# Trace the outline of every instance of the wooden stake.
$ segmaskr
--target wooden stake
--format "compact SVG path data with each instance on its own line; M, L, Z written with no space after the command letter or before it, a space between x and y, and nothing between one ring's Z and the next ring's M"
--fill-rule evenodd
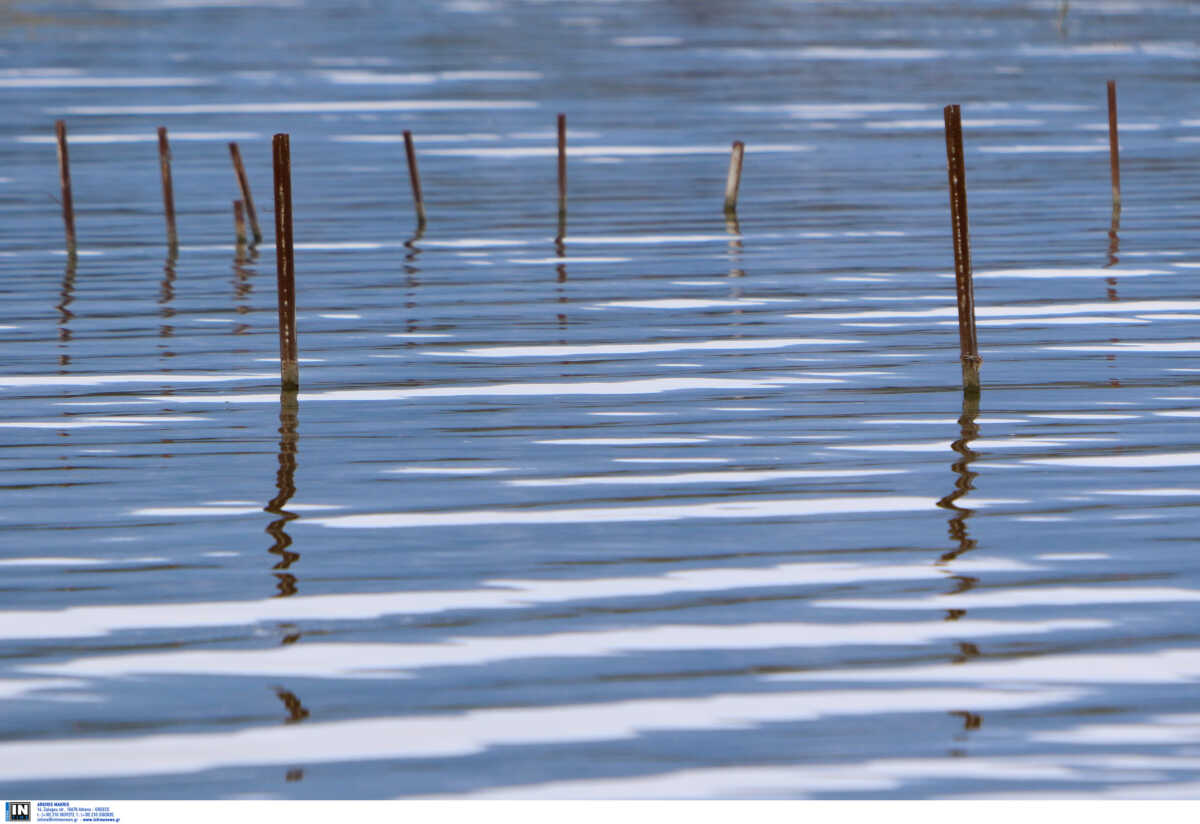
M744 143L740 141L733 141L725 191L724 210L729 215L736 212L738 195L742 171L744 151Z
M73 205L70 177L68 148L65 122L59 119L55 124L57 148L57 154L60 176L62 210L65 229L66 247L68 255L75 256L77 249Z
M291 194L290 143L288 134L276 134L273 138L274 200L276 254L281 373L281 387L285 391L298 389L299 383L295 313L292 201Z
M243 200L235 200L233 203L233 211L235 231L235 239L238 246L243 246L247 242L244 208Z
M968 226L968 218L960 106L951 105L944 108L945 131L950 204L955 265L963 387L964 393L973 394L980 392L979 367L982 359L978 353Z
M558 175L558 210L560 227L565 222L567 189L566 178L566 115L561 113L557 115Z
M403 133L405 145L406 154L418 223L418 232L422 231L426 224L426 217L421 188L417 163L411 131L405 129Z
M159 126L157 130L160 166L164 206L167 228L168 245L173 249L178 246L171 169L170 152L166 127Z
M237 142L228 143L235 173L253 235L255 244L262 242L262 236L249 186L248 179L242 161Z
M1113 212L1119 212L1121 207L1118 132L1117 118L1116 85L1114 80L1108 80L1107 85L1108 117L1110 149L1110 161L1113 207Z

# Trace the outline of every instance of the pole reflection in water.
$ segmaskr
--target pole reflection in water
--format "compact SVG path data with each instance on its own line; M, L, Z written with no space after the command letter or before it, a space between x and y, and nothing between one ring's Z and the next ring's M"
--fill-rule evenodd
M256 247L247 245L244 241L237 243L233 263L233 296L235 313L242 316L248 315L251 311L248 301L253 291L253 283L252 279L255 273L253 265L257 260L258 254ZM251 327L248 323L239 322L233 325L232 334L238 335L246 333Z
M175 311L171 305L175 295L174 285L176 278L177 251L171 248L166 257L163 268L163 279L160 285L160 294L157 302L161 308L159 313L162 320L159 329L159 338L171 338L174 333L174 327L169 321L175 316ZM174 357L175 353L169 349L167 343L160 343L161 356L165 358Z
M310 713L308 709L303 706L301 700L292 692L281 687L275 687L275 695L282 701L290 716L285 723L296 723L304 720L309 717Z
M295 494L295 472L297 464L298 434L298 403L296 390L285 390L281 392L279 417L280 425L278 431L280 435L276 481L277 495L263 508L266 512L279 516L266 527L266 531L275 541L268 551L281 557L273 567L277 581L278 597L289 596L297 592L296 576L287 571L300 557L299 553L289 550L292 540L285 530L286 524L299 516L283 508Z
M409 334L416 333L419 328L417 313L416 291L421 284L418 278L421 269L417 264L422 250L417 244L424 235L424 223L418 225L414 235L403 243L407 250L404 259L405 286L406 290L404 305L407 316L404 331Z
M568 315L566 311L569 300L566 293L564 285L568 280L566 262L561 262L556 265L557 301L561 310L557 313L557 319L560 330L565 329L568 324ZM565 241L565 214L560 214L559 221L559 230L554 242L557 258L566 258ZM564 346L566 341L560 341Z
M1112 213L1110 227L1108 234L1109 242L1107 253L1107 261L1104 268L1114 267L1120 260L1117 255L1119 248L1120 206L1115 204ZM1111 301L1120 301L1117 290L1118 282L1116 277L1106 277L1106 296ZM1121 386L1120 380L1112 376L1109 380L1110 386L1117 387ZM1110 367L1115 363L1115 355L1107 354L1106 359ZM1120 338L1111 338L1110 343L1120 343Z
M70 364L70 355L65 351L72 338L72 334L69 323L75 316L68 308L74 300L74 293L77 270L77 257L73 255L68 255L59 294L60 300L55 309L59 312L58 329L59 348L64 351L60 352L58 359L58 365L64 367Z
M742 255L744 247L740 227L740 222L735 212L725 212L725 230L731 237L728 243L730 267L728 274L729 279L743 278L745 274L742 264ZM737 299L742 297L742 289L739 281L731 279L730 298ZM740 309L735 309L735 314L740 314Z
M938 506L954 513L948 522L949 537L957 544L956 548L939 556L939 563L949 562L975 547L977 542L968 536L967 521L975 511L956 503L974 489L974 480L979 474L969 470L969 465L980 456L968 445L979 436L978 416L980 395L972 392L963 392L962 413L959 418L960 436L950 447L962 457L950 464L955 476L954 491L938 500ZM965 743L966 733L981 728L983 720L979 714L965 710L954 710L948 714L962 719L962 729L954 740ZM977 644L967 641L958 641L958 653L951 660L951 664L962 665L981 655ZM959 575L953 577L957 584L950 595L968 591L978 583L978 577ZM946 621L957 621L965 615L965 610L952 609L947 611ZM950 751L951 756L966 757L966 751L957 748Z
M1108 233L1109 243L1107 251L1107 261L1104 268L1110 268L1116 265L1119 261L1117 254L1119 250L1119 238L1118 233L1120 226L1119 217L1120 213L1119 209L1114 208L1111 219L1110 228ZM1115 301L1119 299L1116 291L1117 281L1116 277L1110 277L1105 279L1109 287L1107 291L1108 299Z
M958 505L958 501L974 489L974 480L978 474L969 470L969 465L978 458L978 453L969 448L970 442L979 436L979 428L976 422L979 412L979 397L973 393L964 393L961 416L958 420L961 435L950 447L962 457L950 464L956 476L955 490L938 501L938 506L954 513L949 520L949 537L957 544L957 548L942 555L940 561L949 561L974 548L977 543L968 536L967 521L975 511Z
M281 687L274 687L274 693L281 700L288 712L289 717L283 723L288 724L294 724L305 720L310 716L310 712L302 703L299 697L292 692ZM300 781L304 779L304 769L300 767L290 767L285 773L285 781L289 783Z

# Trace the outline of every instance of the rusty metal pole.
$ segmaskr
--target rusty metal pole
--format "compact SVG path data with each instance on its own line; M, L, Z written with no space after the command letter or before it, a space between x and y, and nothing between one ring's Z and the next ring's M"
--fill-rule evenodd
M173 250L178 248L178 240L173 193L170 152L166 127L159 126L157 130L158 144L164 206L167 228L168 247Z
M411 131L404 130L403 135L410 178L418 224L418 232L422 231L426 224L426 217L414 145Z
M1110 148L1110 161L1113 207L1114 213L1119 213L1121 209L1120 176L1116 92L1116 85L1114 80L1108 80L1107 85L1108 119Z
M263 238L258 221L247 177L240 154L237 142L232 142L228 144L238 185L241 192L251 230L252 230L255 244L262 242Z
M963 389L966 394L980 393L979 367L982 359L978 352L968 225L968 217L960 106L951 105L944 108L948 179L955 266Z
M744 143L740 141L733 141L725 191L724 210L728 216L736 212L739 187L742 173L744 150Z
M290 143L288 134L276 134L273 138L274 205L281 376L281 388L285 391L293 391L299 388L299 379L295 309L292 200L291 193Z
M565 224L567 208L566 157L566 115L561 113L557 115L557 139L558 203L558 215L559 231L558 236L560 241L565 232Z
M55 123L58 162L60 177L62 211L65 230L66 248L68 255L72 256L76 255L77 248L69 165L69 157L65 121L59 120Z

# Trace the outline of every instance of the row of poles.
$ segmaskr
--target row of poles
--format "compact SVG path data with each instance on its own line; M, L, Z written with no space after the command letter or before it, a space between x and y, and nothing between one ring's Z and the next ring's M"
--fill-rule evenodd
M953 241L963 392L976 397L981 391L979 355L976 330L960 105L949 105L944 108L945 133L952 236ZM297 332L295 322L295 300L290 151L290 135L281 133L272 138L275 233L281 373L281 387L288 392L299 388ZM248 243L247 220L255 245L263 240L238 143L228 144L241 199L233 202L236 240L239 246ZM65 122L56 121L56 138L67 252L73 258L77 250ZM158 127L157 134L168 243L172 252L178 248L168 137L166 127ZM1121 208L1118 139L1115 80L1107 83L1111 175L1114 224ZM556 244L564 240L567 208L566 115L557 114L558 230ZM733 141L724 197L724 209L727 219L735 220L745 147L742 141ZM426 215L412 133L405 129L403 136L417 220L418 237L426 227Z

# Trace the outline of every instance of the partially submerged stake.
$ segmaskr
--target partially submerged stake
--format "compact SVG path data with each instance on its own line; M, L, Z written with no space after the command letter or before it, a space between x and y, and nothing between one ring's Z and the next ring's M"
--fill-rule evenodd
M276 133L273 138L274 204L281 373L281 388L285 391L298 389L299 383L296 328L295 321L293 237L289 135Z
M736 211L738 194L743 166L744 146L743 141L733 141L725 191L724 209L728 216Z
M948 178L954 252L963 386L964 393L974 394L980 391L979 367L982 359L978 353L968 227L967 206L960 106L951 104L944 109Z
M1108 118L1110 149L1110 160L1113 206L1114 213L1120 212L1121 206L1118 134L1117 117L1116 88L1114 80L1108 80L1107 85Z
M404 130L403 134L405 143L406 154L418 223L418 232L422 231L426 224L426 217L421 188L418 169L411 130Z
M557 117L557 145L558 149L557 160L558 182L558 214L561 236L561 228L565 221L566 211L566 115L559 113Z
M58 162L60 177L62 212L64 222L67 253L73 257L76 253L76 239L69 167L69 159L65 123L62 119L55 123Z
M262 242L262 235L257 218L250 190L247 176L242 161L237 142L232 142L228 144L235 173L254 238L256 244Z
M160 126L157 130L160 166L164 206L167 228L168 245L173 249L178 246L170 160L170 152L166 128Z
M243 201L236 199L233 203L233 211L235 231L235 238L237 246L244 246L247 240L245 221L245 213Z

